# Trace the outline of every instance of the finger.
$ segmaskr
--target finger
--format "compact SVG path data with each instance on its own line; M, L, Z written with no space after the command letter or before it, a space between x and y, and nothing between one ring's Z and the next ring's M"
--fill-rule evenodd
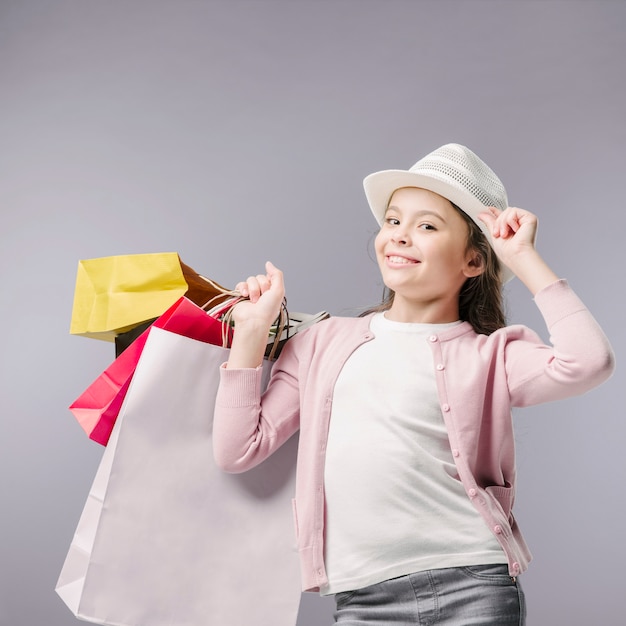
M239 293L242 297L247 297L248 293L248 291L247 282L243 281L242 281L238 283L237 283L234 289L234 291Z
M271 284L270 280L268 276L263 274L255 276L257 281L261 295L271 288Z
M492 227L492 233L495 238L506 238L514 231L511 227L510 221L511 219L511 209L509 207L504 211L498 211L497 209L491 213L497 216Z
M496 238L500 236L500 221L503 211L494 206L488 207L478 216L481 220L491 231L492 235Z
M260 296L261 292L261 288L259 284L258 280L256 276L249 276L246 282L245 294L251 302L256 302Z
M492 230L495 223L495 217L490 211L485 211L478 214L478 218L484 223L487 228Z
M519 223L516 216L511 213L507 213L504 218L501 222L499 227L500 233L500 238L507 238L515 234L519 228Z
M525 222L529 212L513 207L508 210L506 218L506 223L508 227L513 234L517 233Z
M273 288L273 284L268 276L264 274L260 274L256 276L248 279L249 298L251 302L255 302L266 292Z
M269 261L267 261L265 266L266 268L267 276L270 282L272 287L276 287L284 289L284 281L283 272L280 270Z

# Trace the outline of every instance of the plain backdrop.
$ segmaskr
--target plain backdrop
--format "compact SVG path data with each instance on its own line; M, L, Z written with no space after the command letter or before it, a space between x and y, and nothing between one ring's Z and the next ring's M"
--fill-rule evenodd
M113 358L113 344L68 335L78 259L129 253L176 251L193 268L228 286L261 269L268 258L284 269L291 310L346 315L378 301L383 290L371 252L375 226L362 191L362 177L378 169L407 168L430 150L450 141L466 144L487 161L506 183L510 202L540 214L539 248L555 270L572 284L602 324L617 353L618 369L610 382L582 397L516 413L519 477L516 515L536 559L522 579L529 605L529 626L623 624L625 391L619 358L625 347L623 320L626 148L626 1L403 0L0 0L0 314L2 323L0 473L0 621L3 626L71 626L77 622L53 590L103 449L88 439L66 408ZM547 338L529 294L515 281L506 288L509 320L531 325ZM330 625L332 603L314 594L304 594L298 626Z

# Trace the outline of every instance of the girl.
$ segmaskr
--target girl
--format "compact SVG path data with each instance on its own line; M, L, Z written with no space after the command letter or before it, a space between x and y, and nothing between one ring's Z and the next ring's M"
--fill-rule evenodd
M222 367L214 423L214 450L217 463L227 471L242 472L263 461L299 429L300 439L294 512L304 590L336 595L336 624L389 626L393 624L525 624L525 604L518 578L531 558L512 513L515 489L514 436L510 409L584 393L611 375L614 355L601 329L565 281L555 276L534 247L538 219L528 211L509 207L503 184L488 166L466 147L449 143L423 158L408 171L388 170L369 175L363 182L369 205L381 227L375 241L376 256L388 295L380 307L358 318L329 318L289 340L275 364L267 391L260 398L260 368L268 333L284 297L283 274L268 261L265 273L237 284L238 291L249 298L234 308L235 332L228 363ZM529 288L550 332L552 345L546 345L528 327L504 325L501 286L514 274Z

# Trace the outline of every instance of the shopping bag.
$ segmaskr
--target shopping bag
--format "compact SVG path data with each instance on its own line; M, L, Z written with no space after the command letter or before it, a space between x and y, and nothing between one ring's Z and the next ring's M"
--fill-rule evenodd
M110 256L79 261L76 280L70 328L71 334L112 341L118 333L124 332L143 322L158 317L183 295L201 306L213 298L227 298L221 293L225 290L211 280L203 277L181 261L177 252Z
M116 337L116 348L123 344L123 349L115 360L72 402L69 409L90 438L100 444L106 445L151 328L158 327L198 340L218 345L228 345L232 336L232 328L228 322L221 319L224 312L228 312L236 301L236 297L220 302L207 312L183 297L137 336L137 328ZM325 310L315 314L295 313L290 314L284 305L282 319L288 319L288 324L280 322L281 316L268 336L267 358L277 357L288 338L329 316Z
M297 333L322 320L326 319L331 315L326 311L321 311L313 314L298 312L288 312L288 327L283 329L277 344L274 346L274 338L275 328L271 329L265 354L267 358L272 351L277 358L288 339ZM128 331L116 335L115 340L115 356L117 358L156 320L150 320Z
M235 476L218 470L212 456L212 418L221 362L227 359L229 350L156 328L150 332L60 574L56 591L78 619L119 626L295 626L300 596L299 567L289 503L294 492L297 437L293 437L271 457L252 471ZM263 389L270 374L271 363L265 360Z
M107 445L110 434L133 376L138 361L152 328L162 328L201 341L221 345L229 341L232 334L230 327L183 296L176 302L148 328L139 335L80 395L69 407L76 419L91 439L103 445Z
M122 353L125 350L149 328L158 318L149 320L137 326L132 329L116 335L114 340L115 346L115 358L118 358Z

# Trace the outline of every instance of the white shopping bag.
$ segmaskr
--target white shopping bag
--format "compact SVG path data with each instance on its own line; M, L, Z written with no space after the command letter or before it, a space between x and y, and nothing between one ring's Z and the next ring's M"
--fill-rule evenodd
M251 472L230 476L216 467L212 456L212 417L219 376L218 366L227 359L228 350L156 328L152 329L102 460L55 590L79 619L114 626L295 626L300 598L299 566L291 514L291 501L295 488L296 436L286 443L277 453ZM265 385L272 364L264 363Z

